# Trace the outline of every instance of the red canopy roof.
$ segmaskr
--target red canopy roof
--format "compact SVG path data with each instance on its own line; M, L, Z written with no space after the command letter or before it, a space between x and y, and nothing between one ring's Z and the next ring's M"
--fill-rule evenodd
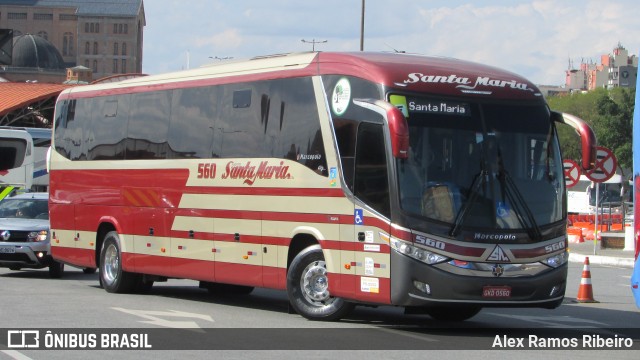
M20 108L26 107L32 103L51 97L56 97L63 90L76 85L51 84L45 83L26 83L4 82L0 82L0 115L3 115Z

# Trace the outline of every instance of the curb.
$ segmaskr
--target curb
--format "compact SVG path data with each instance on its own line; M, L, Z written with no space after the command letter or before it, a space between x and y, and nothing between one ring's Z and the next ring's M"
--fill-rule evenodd
M634 268L634 264L635 262L633 258L622 258L606 256L592 255L586 255L575 253L569 253L569 262L575 262L584 263L586 257L588 257L591 264L596 264L603 265L620 267L632 269Z

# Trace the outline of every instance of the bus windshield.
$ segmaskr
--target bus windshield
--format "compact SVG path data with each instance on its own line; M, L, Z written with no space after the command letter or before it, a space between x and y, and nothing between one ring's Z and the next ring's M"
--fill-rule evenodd
M547 107L539 104L529 106L465 102L428 98L415 98L407 97L405 113L409 126L410 146L408 159L397 159L400 201L403 211L434 221L450 224L453 237L460 229L479 230L507 230L533 232L539 237L540 227L562 220L564 188L562 162L556 134Z

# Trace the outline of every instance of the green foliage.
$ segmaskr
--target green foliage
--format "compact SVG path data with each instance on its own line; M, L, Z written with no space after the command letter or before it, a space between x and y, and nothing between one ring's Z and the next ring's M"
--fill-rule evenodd
M577 93L569 95L553 96L547 99L550 108L557 111L573 114L586 121L594 130L597 139L598 145L611 149L616 156L620 167L625 168L632 168L632 126L635 96L635 89L621 88L608 89L600 88L586 93ZM571 127L562 125L557 127L564 159L580 160L580 138Z

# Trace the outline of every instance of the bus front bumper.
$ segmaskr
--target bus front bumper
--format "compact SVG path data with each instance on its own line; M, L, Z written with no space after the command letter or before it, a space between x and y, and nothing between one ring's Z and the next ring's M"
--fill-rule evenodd
M483 276L474 276L471 271L466 271L448 263L436 265L428 265L392 251L391 256L391 302L395 305L409 307L422 307L450 305L490 307L526 307L557 308L562 302L564 297L568 267L567 263L555 269L545 267L544 271L532 275L510 276L496 276L490 273Z

